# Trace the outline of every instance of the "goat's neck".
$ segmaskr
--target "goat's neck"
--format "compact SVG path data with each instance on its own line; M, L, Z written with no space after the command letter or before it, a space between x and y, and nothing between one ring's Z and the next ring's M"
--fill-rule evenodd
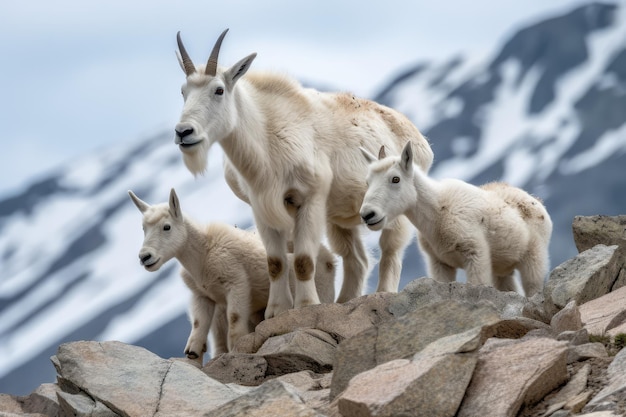
M418 167L414 165L413 174L413 184L417 191L417 201L409 207L405 214L418 230L426 237L430 236L434 234L434 227L439 209L439 183L435 180L429 177Z
M265 117L254 97L250 92L248 83L236 87L235 92L236 110L238 119L235 128L232 133L221 141L221 145L226 155L238 171L248 182L253 184L261 178L266 177L270 169L270 158L266 135L266 126Z
M194 277L199 277L204 276L204 261L207 256L206 252L208 249L206 234L191 220L185 219L184 221L187 232L187 238L185 243L177 252L176 257L184 268Z

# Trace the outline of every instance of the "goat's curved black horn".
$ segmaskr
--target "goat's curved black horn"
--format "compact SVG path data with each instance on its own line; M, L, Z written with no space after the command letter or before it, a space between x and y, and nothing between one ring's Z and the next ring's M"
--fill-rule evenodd
M221 46L223 40L225 36L229 29L225 29L219 37L216 42L209 58L206 65L205 74L212 76L215 76L217 72L217 65L219 53Z

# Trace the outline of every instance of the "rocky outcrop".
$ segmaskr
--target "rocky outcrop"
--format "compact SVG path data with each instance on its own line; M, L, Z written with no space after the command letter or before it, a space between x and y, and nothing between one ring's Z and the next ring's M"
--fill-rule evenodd
M614 216L609 216L600 215L596 216L575 216L572 226L575 244L579 252L582 252L592 248L597 245L601 244L609 246L613 245L618 246L620 254L622 260L617 267L619 270L617 278L614 282L612 290L626 286L626 268L624 260L626 256L626 215Z
M574 258L569 260L558 266L552 271L544 289L545 302L544 307L548 313L554 314L565 306L570 300L575 299L579 305L597 298L611 291L621 269L623 260L617 245L607 246L600 244L581 253Z
M325 304L289 311L258 325L254 332L240 339L233 352L212 359L203 366L183 358L163 359L142 348L113 341L83 341L61 345L52 360L58 375L56 383L44 384L28 396L18 397L0 394L0 415L63 416L384 416L523 416L624 415L626 408L626 350L618 351L612 340L626 325L626 292L619 282L624 266L622 243L617 235L619 218L576 219L582 253L554 269L542 293L530 299L515 293L503 293L489 287L437 282L423 277L412 282L397 294L370 294L343 304ZM603 224L615 234L603 241L601 233L584 231L582 226Z
M620 246L621 250L626 250L626 215L614 216L608 216L599 215L595 216L575 216L572 226L575 245L579 252L587 250L599 244Z

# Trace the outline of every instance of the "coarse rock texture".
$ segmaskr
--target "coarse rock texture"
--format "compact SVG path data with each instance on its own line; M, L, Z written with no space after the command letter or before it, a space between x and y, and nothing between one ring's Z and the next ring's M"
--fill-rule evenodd
M610 245L618 245L622 250L626 250L626 215L612 216L596 215L598 216L575 216L572 226L575 245L580 253L599 244Z
M580 305L606 294L611 291L623 264L623 259L617 245L608 246L599 244L556 267L551 273L543 291L544 299L544 308L552 315L564 308L569 301L574 300Z
M586 327L591 334L602 335L622 325L626 322L626 287L622 287L600 298L588 302L579 307L581 319L586 325Z
M481 349L476 369L458 414L459 417L472 416L497 415L516 416L522 405L535 403L567 381L567 343L545 338L529 338L522 341L499 341L492 339Z
M324 304L288 311L259 324L254 332L241 338L232 352L215 357L202 366L184 358L163 359L142 348L113 341L81 341L61 345L52 360L58 374L56 382L44 384L27 396L0 395L0 416L334 416L521 416L525 417L614 416L626 415L626 350L618 350L626 339L626 297L624 263L624 217L576 217L573 228L580 254L553 269L542 293L528 299L514 292L500 292L490 287L437 282L427 278L415 279L398 294L380 293L363 296L342 304Z

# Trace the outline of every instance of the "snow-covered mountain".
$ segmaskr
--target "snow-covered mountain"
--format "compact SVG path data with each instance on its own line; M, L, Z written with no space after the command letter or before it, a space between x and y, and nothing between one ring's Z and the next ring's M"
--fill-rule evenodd
M170 187L176 187L184 211L200 221L221 221L247 228L252 225L250 208L235 198L221 175L221 152L217 146L211 150L208 174L195 180L185 169L170 131L137 141L123 142L117 147L90 154L40 178L21 192L0 202L0 393L26 394L41 383L54 381L54 369L48 360L61 342L80 339L117 340L142 345L164 357L180 356L190 327L185 314L189 293L178 276L174 261L155 274L141 269L136 256L142 241L140 215L125 193L130 188L149 203L166 202ZM478 61L456 56L445 62L427 62L408 69L389 83L374 99L405 112L429 138L435 152L434 176L457 177L476 183L502 179L525 188L544 199L555 225L551 249L553 267L576 254L570 233L573 215L624 214L626 205L626 7L599 3L584 6L517 31L490 59ZM415 245L407 250L401 285L425 273ZM365 232L373 252L376 247L376 234ZM377 270L372 271L368 291L376 285Z

